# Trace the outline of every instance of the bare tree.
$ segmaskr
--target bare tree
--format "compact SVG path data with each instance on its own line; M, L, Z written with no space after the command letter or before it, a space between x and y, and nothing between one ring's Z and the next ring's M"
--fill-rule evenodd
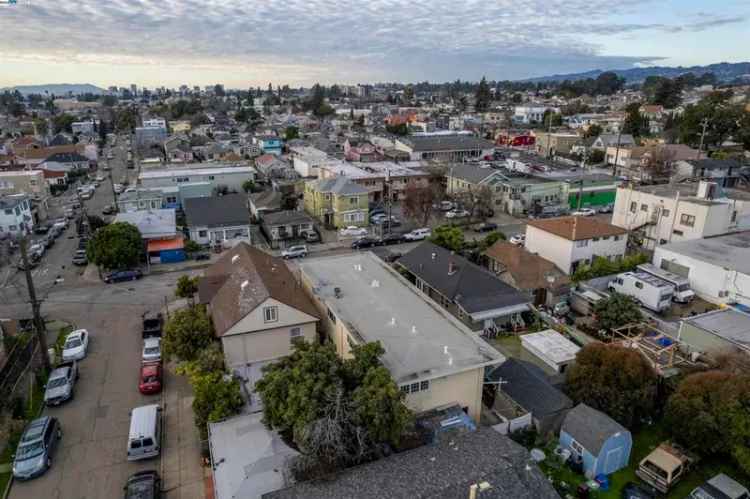
M402 203L402 210L404 215L409 218L420 221L423 226L427 224L433 209L433 205L440 200L440 195L438 187L431 185L421 187L414 184L409 184L404 191L404 197Z
M644 153L641 162L641 170L648 173L651 179L662 178L668 178L672 175L674 167L674 160L676 156L675 151L670 148L663 146L652 146Z

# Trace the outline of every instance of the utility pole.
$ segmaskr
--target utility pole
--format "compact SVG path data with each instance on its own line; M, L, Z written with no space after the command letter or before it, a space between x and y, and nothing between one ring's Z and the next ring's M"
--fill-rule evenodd
M24 231L20 242L20 248L29 297L32 307L33 318L42 356L43 365L46 372L50 373L51 367L48 352L48 348L46 338L46 331L45 324L40 312L41 303L37 298L28 257L27 250L28 237L26 231Z
M708 126L709 122L708 118L704 118L701 122L702 129L700 143L696 159L697 160L701 159L701 153L703 148L706 131Z
M621 139L622 130L624 123L623 121L623 125L618 126L618 132L616 148L616 153L614 161L613 170L613 176L616 176L616 172L618 164ZM605 152L606 154L606 150L605 148Z

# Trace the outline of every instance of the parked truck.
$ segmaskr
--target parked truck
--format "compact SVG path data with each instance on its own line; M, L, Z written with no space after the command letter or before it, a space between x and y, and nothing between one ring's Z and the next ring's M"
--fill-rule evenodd
M143 315L142 326L142 338L161 337L163 325L163 317L161 313L148 313L148 312Z
M660 492L666 494L689 470L692 465L696 462L697 458L675 444L670 442L663 442L640 462L636 474L639 478Z
M642 264L637 267L639 271L645 272L673 285L674 287L673 301L680 303L688 303L692 301L695 295L690 286L688 278L660 268L650 263Z
M645 272L626 272L619 275L607 285L610 290L632 297L641 305L655 312L661 312L670 308L674 290L674 286L665 281Z
M74 387L79 375L77 361L59 363L51 373L45 387L44 399L45 405L50 406L58 405L72 398L74 394Z

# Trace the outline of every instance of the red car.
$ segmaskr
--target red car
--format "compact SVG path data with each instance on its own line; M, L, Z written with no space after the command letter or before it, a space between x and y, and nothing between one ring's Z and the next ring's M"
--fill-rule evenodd
M139 390L141 393L146 395L159 393L162 388L162 365L158 363L142 364L139 385Z

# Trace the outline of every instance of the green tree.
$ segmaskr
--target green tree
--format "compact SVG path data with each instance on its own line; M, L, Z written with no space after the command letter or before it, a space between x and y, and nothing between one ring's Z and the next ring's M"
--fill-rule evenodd
M506 236L502 233L497 231L493 231L479 241L479 243L477 246L477 250L480 254L485 251L490 247L500 240L506 240Z
M285 130L284 137L286 141L290 141L290 140L299 138L299 129L295 126L288 126Z
M741 137L743 133L740 129L740 124L748 120L744 116L748 112L743 110L742 106L731 102L732 92L728 91L724 92L718 91L710 94L694 105L687 106L680 120L679 129L679 140L696 148L700 145L703 132L703 124L706 123L705 134L703 142L705 148L720 148L724 141L738 132Z
M184 249L186 253L190 254L199 252L202 249L200 245L195 241L191 240L187 240L185 243Z
M191 303L193 299L198 290L198 282L199 276L191 277L187 275L182 275L178 280L176 285L175 296L178 298L188 299Z
M392 379L388 370L381 365L368 370L358 387L354 389L352 396L358 424L367 428L369 437L377 442L387 442L393 445L397 445L406 429L413 422L413 416L411 412L403 403L404 395Z
M242 187L243 191L247 193L251 193L255 191L255 189L256 185L254 181L250 179L248 179L242 183Z
M404 97L404 102L409 103L411 103L414 99L415 94L413 85L409 84L404 89L403 95Z
M577 353L575 364L569 368L566 380L566 391L576 403L582 402L605 413L630 429L642 419L650 417L653 413L655 404L657 376L651 366L637 350L616 345L596 342L587 345Z
M42 137L46 136L49 130L48 123L46 119L34 119L34 126L37 134Z
M643 319L639 306L632 297L617 293L612 293L608 299L602 299L595 303L594 308L594 315L598 329L610 330L627 324L639 322Z
M207 424L211 422L217 422L239 413L244 404L240 391L240 381L236 378L227 379L223 371L215 371L205 372L196 370L190 377L190 383L193 389L194 400L192 405L194 413L194 419L202 440L207 439L208 435Z
M584 138L593 138L597 137L603 132L603 128L599 125L597 124L593 124L588 127L584 133Z
M626 117L623 123L623 127L622 132L625 134L629 134L636 137L648 136L650 131L649 119L640 113L640 103L631 103L626 108Z
M399 124L391 125L390 124L386 125L386 130L390 133L401 136L405 136L409 134L408 126L404 122Z
M491 91L486 79L487 78L483 76L478 85L475 95L475 107L476 111L481 112L487 111L489 108L491 103L492 97Z
M72 123L76 121L75 116L69 114L63 113L52 118L53 129L53 133L57 133L64 132L72 133Z
M542 123L545 129L550 128L550 121L552 127L557 127L562 126L562 115L558 113L552 112L554 111L548 109L544 111Z
M181 361L192 361L196 359L202 350L208 347L214 340L214 334L213 325L204 306L196 306L178 310L171 315L164 328L163 345L164 354L167 359L174 357Z
M87 259L104 269L116 269L133 267L138 265L144 253L144 248L139 229L131 224L124 222L118 222L103 227L95 232L87 247Z
M464 248L465 244L464 236L462 230L458 227L449 224L447 225L442 225L434 229L431 236L430 241L439 246L441 246L452 251L459 252Z

